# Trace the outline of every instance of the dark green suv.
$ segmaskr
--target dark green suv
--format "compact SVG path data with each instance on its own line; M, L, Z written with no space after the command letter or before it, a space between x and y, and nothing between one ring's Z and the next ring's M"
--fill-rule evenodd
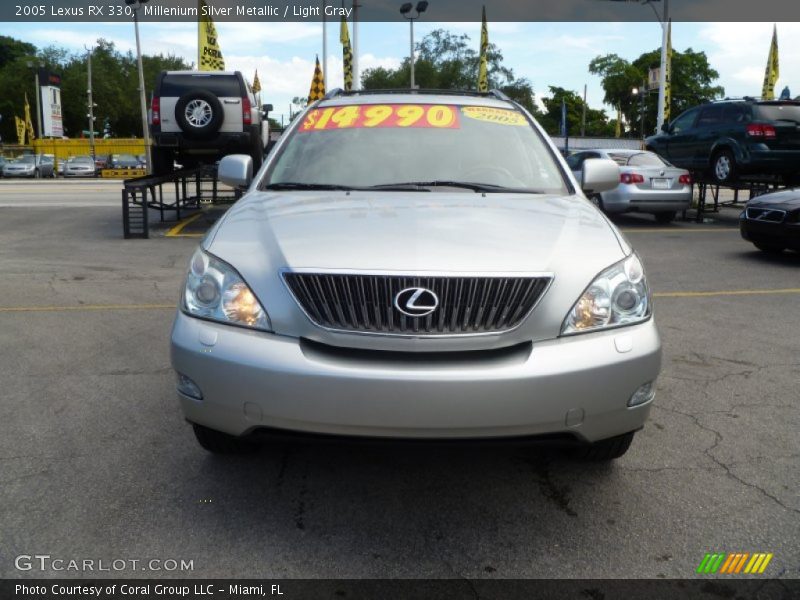
M796 183L800 178L800 101L762 101L746 98L742 100L727 100L706 104L687 110L663 128L663 133L646 138L646 148L659 154L675 165L697 173L706 173L717 183L730 184L745 176L777 176L787 183Z

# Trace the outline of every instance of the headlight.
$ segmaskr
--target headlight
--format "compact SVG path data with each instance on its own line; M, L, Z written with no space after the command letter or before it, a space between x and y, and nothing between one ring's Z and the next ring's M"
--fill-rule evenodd
M183 309L190 315L267 331L271 329L268 317L258 300L238 273L229 265L198 248L191 259L189 271L187 275L183 299Z
M634 324L647 320L653 311L650 294L642 264L635 253L600 273L582 295L568 314L562 326L562 335L579 333Z

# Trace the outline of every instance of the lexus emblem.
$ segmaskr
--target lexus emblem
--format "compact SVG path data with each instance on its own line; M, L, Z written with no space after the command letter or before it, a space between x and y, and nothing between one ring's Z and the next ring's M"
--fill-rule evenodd
M421 317L429 315L438 308L439 300L435 293L429 289L418 287L412 287L401 290L395 297L394 302L395 307L402 313L408 316L415 317Z

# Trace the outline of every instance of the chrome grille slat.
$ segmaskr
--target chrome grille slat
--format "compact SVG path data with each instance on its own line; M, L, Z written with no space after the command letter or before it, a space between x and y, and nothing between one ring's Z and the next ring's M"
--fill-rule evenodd
M324 328L352 332L423 336L499 333L517 327L529 314L549 285L551 276L438 276L363 274L286 271L283 278L298 303L312 322ZM409 317L394 307L395 296L405 288L424 287L434 292L439 300L438 308L430 314L420 317Z

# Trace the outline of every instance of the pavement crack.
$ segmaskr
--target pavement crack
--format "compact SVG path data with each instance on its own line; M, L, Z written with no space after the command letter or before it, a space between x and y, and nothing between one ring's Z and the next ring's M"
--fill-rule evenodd
M559 486L552 478L551 470L552 458L546 456L539 460L525 459L525 462L529 464L534 470L537 476L540 490L543 496L552 502L557 508L571 517L578 517L577 512L569 506L571 501L569 494L571 490L569 486Z
M703 453L714 463L725 472L726 476L744 486L752 489L758 492L765 497L771 500L785 510L800 514L800 510L787 505L780 499L763 488L754 483L748 481L733 472L730 466L715 456L713 452L720 444L724 439L722 434L718 431L700 422L698 416L661 405L656 405L657 408L683 416L691 420L697 427L714 435L714 441L712 445L704 449Z

